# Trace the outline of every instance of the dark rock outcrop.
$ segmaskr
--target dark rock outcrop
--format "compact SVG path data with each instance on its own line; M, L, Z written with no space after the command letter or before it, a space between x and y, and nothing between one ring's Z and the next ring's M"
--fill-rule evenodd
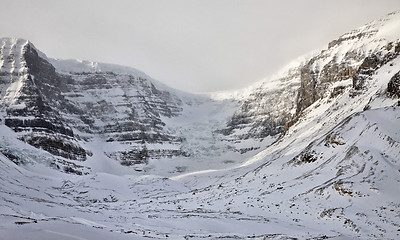
M387 92L389 96L394 97L400 98L400 71L396 73L390 80L387 87Z
M364 86L365 80L368 76L370 76L379 68L382 61L377 55L372 55L367 57L366 57L363 62L360 66L357 71L357 74L353 76L353 88L357 90L360 90Z

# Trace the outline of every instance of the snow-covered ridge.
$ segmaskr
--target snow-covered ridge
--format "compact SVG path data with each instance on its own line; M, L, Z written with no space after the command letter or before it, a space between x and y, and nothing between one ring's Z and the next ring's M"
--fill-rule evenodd
M132 67L125 66L114 64L83 60L75 59L66 59L48 58L48 61L55 67L57 72L64 74L95 73L110 73L122 75L130 75L139 78L145 79L154 84L158 88L169 92L179 96L184 99L186 99L189 101L194 98L201 97L200 95L192 94L181 91L168 86L160 81L156 80L149 76L145 73Z
M269 76L259 80L249 86L242 89L233 90L221 91L206 93L211 98L217 100L235 99L239 101L247 98L255 92L263 89L272 91L276 88L281 88L285 87L285 83L287 82L288 76L293 76L299 68L305 64L312 57L317 55L321 50L314 50L314 51L299 57L294 60L290 62L285 66Z
M388 43L400 39L400 11L395 11L381 18L340 36L338 39L331 42L326 50L323 49L315 50L297 58L275 73L262 79L251 85L242 89L226 91L222 91L209 93L209 96L216 100L231 99L235 99L240 100L246 98L250 95L257 89L272 89L276 86L281 84L280 79L285 77L303 66L314 57L324 53L329 49L336 45L340 44L344 41L349 41L336 49L334 49L326 54L330 58L325 58L324 62L320 62L315 65L315 69L319 69L333 59L338 63L342 61L345 56L345 54L354 50L361 51L366 54L370 54L379 50Z
M311 58L301 69L301 87L298 95L296 112L299 113L319 99L324 97L330 87L337 82L353 79L353 85L357 88L361 88L362 81L356 80L362 78L363 74L364 68L375 68L371 65L380 65L397 54L400 50L400 42L398 38L393 39L393 36L399 36L395 29L400 29L400 12L395 12L386 16L379 20L374 21L364 26L349 32L330 42L327 49L322 50L321 53Z
M2 107L12 105L18 105L16 100L20 93L24 80L27 76L28 68L25 60L23 56L26 50L26 48L30 43L26 40L14 38L0 38L0 72L4 75L8 73L11 79L11 84L6 88L2 83L0 86L0 103ZM25 105L23 104L16 107L22 107Z
M329 43L326 49L314 51L297 59L273 75L262 80L242 90L222 92L211 94L211 98L218 99L235 99L240 102L239 108L229 122L227 128L222 132L234 138L246 139L251 136L253 138L278 135L295 119L297 115L317 100L328 94L332 86L339 82L351 79L358 73L360 67L368 57L374 58L375 54L383 63L383 57L388 59L399 51L398 29L400 29L400 12L395 12L341 36L337 39Z
M399 29L400 25L400 10L399 10L389 14L385 17L379 20L373 21L370 25L374 26L375 29L378 29L377 34L377 36L380 36L390 41L398 40L400 37L400 33Z
M50 62L56 69L58 71L62 73L86 73L107 72L111 72L119 74L128 74L135 75L143 77L147 77L147 75L141 71L130 67L122 66L114 64L109 64L83 60L75 59L69 59L65 60L61 59L49 58Z
M24 60L23 55L25 51L26 46L31 43L26 40L14 38L0 38L0 71L5 72L12 74L22 74L26 72L27 68L26 63Z

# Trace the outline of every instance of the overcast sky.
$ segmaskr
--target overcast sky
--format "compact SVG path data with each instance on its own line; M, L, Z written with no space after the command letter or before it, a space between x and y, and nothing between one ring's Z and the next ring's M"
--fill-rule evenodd
M0 32L2 37L18 37L30 40L39 49L51 57L66 59L73 58L126 65L143 71L154 78L175 88L192 92L218 91L242 88L275 72L295 58L314 50L326 47L328 42L353 29L400 8L400 0L234 0L66 0L0 0Z

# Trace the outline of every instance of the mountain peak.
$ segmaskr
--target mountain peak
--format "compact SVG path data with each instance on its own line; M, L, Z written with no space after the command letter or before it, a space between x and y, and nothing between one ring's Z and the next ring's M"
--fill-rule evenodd
M46 55L35 47L33 43L28 40L20 38L15 38L5 37L0 39L0 71L4 72L8 72L12 74L21 75L22 73L27 71L27 66L26 61L24 55L27 50L34 50L38 55L38 56L47 61L49 60Z
M400 30L399 32L400 26L400 10L396 11L389 14L384 18L383 18L377 22L381 23L379 27L378 23L379 29L377 35L385 38L388 40L392 41L400 39Z
M13 74L13 73L17 74L26 71L26 63L23 59L23 55L26 49L26 46L30 44L30 42L26 40L17 38L0 38L0 70L3 72L7 72Z

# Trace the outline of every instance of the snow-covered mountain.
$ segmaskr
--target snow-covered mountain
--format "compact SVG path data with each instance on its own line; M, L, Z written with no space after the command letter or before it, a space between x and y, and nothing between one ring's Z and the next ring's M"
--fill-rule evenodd
M400 226L400 101L400 12L395 12L348 33L329 43L327 48L295 62L274 76L265 79L246 89L225 94L193 95L170 88L135 69L115 65L84 61L50 59L26 40L6 38L0 39L0 94L1 98L0 151L0 239L18 239L28 236L32 239L139 239L143 238L206 239L398 239Z
M215 105L211 99L180 92L170 88L152 79L140 71L130 68L115 65L73 60L61 60L51 59L39 51L28 40L4 38L1 41L1 54L2 64L0 69L1 75L2 116L5 125L20 133L18 138L36 147L44 149L53 155L62 157L63 161L75 160L84 161L93 155L99 154L106 158L110 158L118 161L124 165L134 165L146 163L150 159L155 159L169 157L188 156L191 149L184 149L186 140L183 134L176 135L165 122L169 119L174 119L185 114L185 109L192 108L200 104ZM84 144L96 142L102 145L100 154ZM206 133L211 135L212 130Z
M333 84L353 78L353 85L356 90L361 90L367 77L373 73L378 67L396 57L400 47L398 39L399 35L396 30L398 24L395 16L399 13L394 13L385 18L372 22L360 28L345 34L328 44L328 48L308 58L299 58L278 74L263 80L246 90L247 94L245 97L238 95L240 100L240 106L231 119L223 133L228 135L237 136L241 139L253 138L262 139L268 136L279 136L285 129L285 124L291 124L301 112L313 103L327 94L338 94L343 91L343 86L339 85L334 90L330 89Z

